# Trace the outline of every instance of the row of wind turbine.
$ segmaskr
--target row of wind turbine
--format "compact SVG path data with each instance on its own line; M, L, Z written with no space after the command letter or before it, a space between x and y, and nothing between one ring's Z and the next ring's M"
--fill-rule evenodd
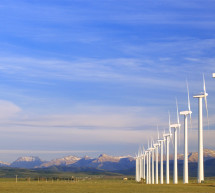
M163 166L164 146L165 144L166 152L166 184L169 184L170 180L169 173L169 147L170 142L173 136L174 156L173 184L178 184L177 151L177 145L178 147L177 139L178 131L180 131L181 126L180 122L179 117L178 103L176 98L177 122L171 125L170 117L169 113L169 128L168 133L163 132L163 138L159 136L158 126L157 129L158 137L155 143L151 140L151 147L148 140L148 149L139 150L138 155L136 158L136 181L141 181L141 178L146 179L146 184L154 184L154 177L155 179L155 184L159 183L158 165L159 149L160 147L160 184L163 184ZM206 110L207 114L207 120L208 118L207 95L204 76L203 74L203 92L192 97L199 99L198 118L198 176L197 180L199 184L204 180L203 144L203 125L202 104L202 97L205 101ZM191 111L189 90L188 83L187 84L188 105L188 109L179 113L184 116L184 153L183 176L183 182L184 184L188 183L188 115L190 118L190 124L192 129L192 121L191 117L192 111ZM154 172L154 152L155 154L155 159L156 167ZM215 73L213 73L213 77L215 77ZM209 126L209 120L208 122L208 128ZM173 128L173 134L171 131ZM144 169L146 164L146 170ZM153 176L155 172L155 177Z

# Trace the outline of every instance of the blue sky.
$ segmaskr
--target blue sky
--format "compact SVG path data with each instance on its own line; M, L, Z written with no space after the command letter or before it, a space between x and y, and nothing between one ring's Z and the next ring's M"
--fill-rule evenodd
M147 138L156 137L156 124L163 131L168 125L168 109L171 113L172 123L176 120L175 96L178 98L179 110L186 110L187 106L186 79L188 80L191 95L203 91L202 74L205 74L208 99L210 128L205 127L204 137L205 141L205 148L215 148L213 140L215 125L215 80L211 77L215 69L215 1L209 0L182 0L177 2L170 0L151 1L147 0L102 0L45 0L19 1L4 0L0 2L0 145L0 161L13 161L17 156L30 155L36 155L48 160L53 158L71 154L81 156L85 155L96 156L102 153L114 155L121 155L134 154L140 144L147 145ZM191 98L191 106L193 113L193 128L190 132L190 151L197 151L197 100ZM180 140L182 144L183 136L182 127ZM183 144L178 149L182 153ZM182 124L184 117L179 117Z

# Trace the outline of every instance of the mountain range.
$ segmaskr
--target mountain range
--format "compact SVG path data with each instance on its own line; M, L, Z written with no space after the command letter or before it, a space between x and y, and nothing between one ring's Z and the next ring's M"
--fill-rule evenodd
M125 173L134 173L135 163L135 159L131 156L116 157L104 154L101 154L99 157L95 158L91 158L87 156L86 156L82 158L70 155L62 158L56 159L54 159L50 161L43 161L38 157L20 157L16 160L10 164L4 162L0 162L0 167L25 168L28 169L41 169L55 167L64 168L64 170L68 169L68 170L72 168L73 170L79 168L84 168L108 171L112 172ZM215 160L215 152L214 150L204 149L204 161L213 160ZM194 164L195 166L198 159L198 153L194 152L195 153L189 153L189 164ZM182 154L178 154L179 165L183 163L183 156ZM170 160L174 160L173 159L173 155L170 155ZM210 161L209 163L214 163L214 161ZM165 161L165 156L164 159ZM170 162L171 165L171 161Z

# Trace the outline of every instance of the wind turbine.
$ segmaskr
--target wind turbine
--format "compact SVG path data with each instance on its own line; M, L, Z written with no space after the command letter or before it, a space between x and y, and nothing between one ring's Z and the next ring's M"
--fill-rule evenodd
M155 175L156 173L155 178L155 184L158 184L158 149L160 144L158 143L154 143L156 144L153 144L155 150L156 160L156 168L155 172L156 170Z
M165 136L163 139L159 139L159 138L158 136L158 141L160 144L160 184L163 184L163 145L165 141Z
M151 184L151 149L149 147L149 140L148 142L148 183Z
M177 123L175 124L170 124L170 128L173 128L174 130L174 169L173 182L174 184L178 184L178 176L177 161L177 131L178 127L180 130L180 126L181 126L179 122L179 118L178 107L177 98L176 100L177 116Z
M157 139L157 143L153 144L154 148L155 148L156 162L156 170L155 175L156 173L155 180L155 184L158 184L158 156L159 152L158 154L160 144ZM159 140L159 136L158 127L157 125L158 138Z
M143 177L143 153L140 147L140 151L139 149L140 153L139 159L140 173L140 181Z
M204 92L197 95L193 96L194 98L198 98L199 104L199 109L198 114L199 112L198 119L198 176L197 180L199 184L200 183L204 181L204 169L203 152L203 123L202 106L202 98L206 99L205 100L205 104L207 113L207 118L208 120L208 116L207 99L208 93L206 93L206 91L204 75L203 76L203 88Z
M145 181L145 175L146 171L145 170L145 155L146 157L144 146L143 147L143 157L142 155L143 159L143 178Z
M140 181L140 177L139 170L140 172L139 167L139 151L137 156L136 154L135 160L136 158L136 174L135 179L138 183Z
M191 118L192 110L191 112L190 102L189 93L188 82L187 84L188 100L188 110L186 111L182 111L181 110L180 115L184 115L184 158L183 175L183 182L184 184L188 183L188 125L187 116L190 115L190 120L191 122Z
M149 184L149 156L148 152L150 151L146 150L145 152L146 158L146 184Z
M169 117L169 133L165 134L163 134L164 139L165 137L166 145L166 184L169 184L169 141L171 136L172 136L171 132L170 123L170 114Z
M152 160L151 158L151 167L152 165L151 170L151 175L152 173L151 178L151 183L154 184L154 149L155 149L152 145L152 140L151 143L151 148L150 148Z
M135 158L136 160L136 181L139 182L141 181L141 175L140 170L141 172L140 168L140 164L141 154L141 150L139 147L138 153Z

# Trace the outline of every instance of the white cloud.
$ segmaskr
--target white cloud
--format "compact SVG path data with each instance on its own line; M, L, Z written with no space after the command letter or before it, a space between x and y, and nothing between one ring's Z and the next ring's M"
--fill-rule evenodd
M9 101L1 100L0 101L0 118L1 120L6 119L8 119L14 117L17 113L21 112L21 108L16 105L13 103Z

